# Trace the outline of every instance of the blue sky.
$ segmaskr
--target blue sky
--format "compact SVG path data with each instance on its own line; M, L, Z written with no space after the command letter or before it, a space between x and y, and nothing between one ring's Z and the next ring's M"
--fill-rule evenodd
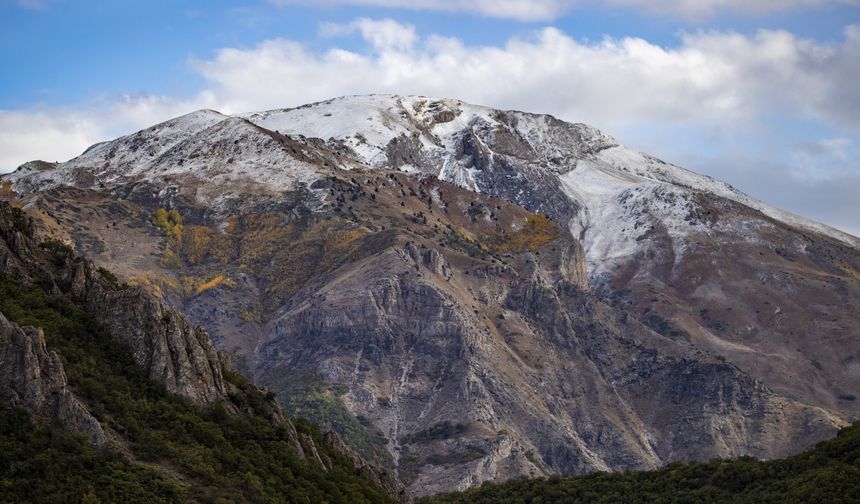
M630 145L682 166L721 178L767 202L860 235L860 91L860 7L857 0L501 0L374 0L144 1L0 0L0 173L30 159L65 160L94 142L111 138L203 106L229 112L291 106L343 94L386 92L451 96L498 107L550 113L567 120L592 123Z

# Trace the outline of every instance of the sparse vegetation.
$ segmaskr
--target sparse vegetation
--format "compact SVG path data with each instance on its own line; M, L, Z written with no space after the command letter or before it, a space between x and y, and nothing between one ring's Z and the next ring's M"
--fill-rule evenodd
M153 213L149 221L157 227L168 237L177 242L181 239L184 226L184 220L178 211L174 209L169 211L163 208L158 208Z
M325 384L318 376L308 375L301 377L289 377L289 384L281 389L285 390L280 395L281 403L291 415L303 417L317 424L337 431L347 443L368 460L374 460L388 467L393 467L393 459L386 448L387 439L365 419L358 419L349 413L339 397L348 390Z
M13 208L19 208L23 207L23 203L15 192L12 187L12 182L8 180L3 180L0 184L0 201L5 201L9 203Z
M199 295L209 290L220 287L235 288L237 284L235 281L227 277L223 274L215 274L212 278L205 280L189 276L181 276L180 283L183 292L187 297L191 297Z
M682 338L689 341L691 336L658 314L650 311L650 307L644 311L640 320L651 329L660 334L672 338Z
M465 463L485 457L487 455L486 451L479 447L473 446L467 446L460 451L437 454L430 454L425 460L426 463L432 465L439 465L460 464Z
M101 277L110 282L115 286L119 286L119 281L115 274L109 270L100 266L97 271Z
M187 264L192 266L204 263L219 264L226 264L234 258L236 247L234 241L236 237L234 226L228 225L226 232L221 233L214 229L204 226L198 226L186 227L181 240L181 255ZM236 219L231 219L232 223Z
M74 256L74 250L67 244L57 239L51 238L41 242L39 245L40 248L48 252L52 257L53 261L56 265L60 265L68 259Z
M534 252L544 245L556 239L560 234L559 227L542 214L529 214L524 225L518 230L503 234L496 232L489 234L486 239L487 246L494 253L514 253L528 251Z

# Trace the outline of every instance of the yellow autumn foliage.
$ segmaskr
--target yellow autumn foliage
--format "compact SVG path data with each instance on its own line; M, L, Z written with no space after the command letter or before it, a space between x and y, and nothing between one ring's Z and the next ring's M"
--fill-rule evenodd
M529 214L523 227L515 231L504 234L494 232L486 237L486 243L491 250L496 253L512 253L528 251L534 251L557 238L560 233L559 227L542 214Z
M154 211L150 220L152 224L161 229L164 234L175 241L179 241L182 235L184 220L176 209L168 211L162 207Z

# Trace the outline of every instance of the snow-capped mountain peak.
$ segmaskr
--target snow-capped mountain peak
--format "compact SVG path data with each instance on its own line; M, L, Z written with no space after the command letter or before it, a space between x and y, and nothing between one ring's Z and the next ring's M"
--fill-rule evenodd
M53 167L29 164L7 176L22 193L61 185L96 186L172 176L195 180L201 186L196 195L211 200L223 196L223 186L243 180L259 190L286 190L321 177L331 168L388 168L437 177L472 190L504 197L526 208L569 224L572 234L585 241L593 274L605 269L615 257L629 255L656 225L675 241L678 254L683 252L685 239L699 231L693 216L702 211L695 195L699 193L736 202L784 224L835 238L854 247L860 245L860 240L832 228L771 207L725 184L624 147L610 136L588 125L563 122L549 115L499 110L455 100L418 96L370 95L342 97L294 108L227 116L211 110L199 110L112 141L95 145L76 158ZM723 220L717 224L742 234L748 231L750 222Z

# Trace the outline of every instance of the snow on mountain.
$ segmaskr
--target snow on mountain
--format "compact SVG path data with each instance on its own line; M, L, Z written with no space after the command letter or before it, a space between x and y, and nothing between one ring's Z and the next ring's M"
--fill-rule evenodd
M833 237L852 246L860 246L858 238L767 205L723 183L626 148L611 137L592 127L560 121L552 116L500 110L469 104L458 100L412 96L372 95L343 97L295 108L249 113L231 117L209 110L194 112L113 141L95 145L74 160L51 167L29 163L7 177L23 192L67 184L94 186L131 180L170 176L192 177L209 186L205 193L214 198L226 185L246 181L275 191L314 181L323 171L320 165L386 167L435 176L473 190L505 197L529 209L568 221L573 234L584 240L592 266L635 251L639 239L658 221L681 244L696 224L687 218L694 204L692 193L703 192L740 203L788 225Z
M785 224L832 237L853 246L860 245L859 239L827 226L780 210L755 199L718 180L689 171L624 147L611 137L586 125L565 123L550 116L492 109L449 99L373 95L339 98L297 108L249 114L243 116L263 127L291 134L319 138L329 143L348 146L357 160L371 166L390 166L406 171L430 174L472 190L503 196L521 205L568 221L572 233L584 241L591 276L612 268L614 263L642 249L641 241L657 225L672 237L675 255L682 255L692 234L708 231L694 216L699 209L693 194L701 192L741 203ZM719 223L738 236L766 222L737 219Z
M201 110L159 124L113 141L96 144L77 157L67 162L45 167L43 163L27 163L6 177L13 182L19 192L34 192L64 185L87 187L102 187L135 181L174 178L184 179L186 186L196 190L195 196L200 200L213 201L221 196L240 193L252 189L263 192L290 190L300 183L310 183L318 178L322 159L312 148L258 127L243 119L224 115L210 110Z

